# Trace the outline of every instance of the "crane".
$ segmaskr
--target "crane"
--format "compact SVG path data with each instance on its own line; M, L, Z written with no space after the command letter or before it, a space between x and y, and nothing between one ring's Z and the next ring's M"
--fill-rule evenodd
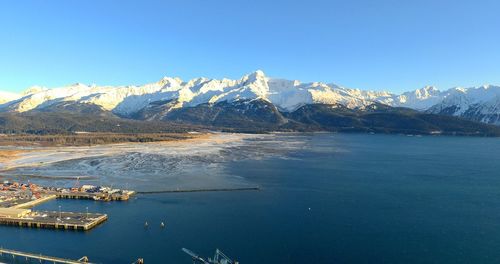
M209 262L215 264L237 264L237 262L234 262L221 251L218 249L216 249L216 251L214 255L214 258L212 259L209 258Z
M72 193L73 192L75 192L79 191L80 185L80 178L78 175L74 184L73 188L71 188Z
M182 252L183 251L187 254L191 256L193 260L193 264L197 262L199 262L205 264L211 264L205 260L195 253L186 248L182 248Z
M213 259L209 258L208 257L208 261L204 259L195 253L188 249L184 248L181 248L184 252L192 257L194 263L198 262L204 264L238 264L238 262L232 260L223 253L223 252L218 249L216 249Z

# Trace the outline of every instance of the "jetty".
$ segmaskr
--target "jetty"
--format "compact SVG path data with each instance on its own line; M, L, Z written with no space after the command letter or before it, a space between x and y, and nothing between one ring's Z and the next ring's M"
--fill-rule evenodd
M192 189L175 189L167 190L147 191L138 191L135 193L140 194L150 194L169 193L173 193L194 192L222 192L243 191L256 191L260 190L260 187L256 186L252 187L246 187L226 188L212 188Z
M8 249L0 248L0 258L10 258L14 260L16 259L23 259L27 262L31 260L37 261L42 264L44 261L56 264L56 263L63 264L79 264L84 263L91 264L86 256L83 257L77 260L74 260L56 257L41 255L43 254L37 254L29 253L18 251Z

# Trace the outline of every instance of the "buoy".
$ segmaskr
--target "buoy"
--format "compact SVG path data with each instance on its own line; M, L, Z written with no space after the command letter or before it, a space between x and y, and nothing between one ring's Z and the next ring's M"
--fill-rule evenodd
M165 226L164 222L161 222L160 226L163 228L164 226L165 228Z

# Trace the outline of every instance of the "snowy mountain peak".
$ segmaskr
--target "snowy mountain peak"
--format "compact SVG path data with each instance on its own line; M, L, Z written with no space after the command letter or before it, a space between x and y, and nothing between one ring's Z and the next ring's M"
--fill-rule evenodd
M415 92L421 97L428 97L439 93L440 91L434 86L426 86L420 89L417 89Z
M241 81L245 83L258 82L264 82L268 81L266 80L267 78L264 72L260 70L256 70L258 71L253 72L242 77Z
M235 80L200 78L184 81L179 78L164 77L156 82L143 85L117 86L111 86L87 85L79 83L62 87L49 89L38 86L31 87L21 94L15 94L0 92L0 111L13 111L22 112L45 108L64 102L64 104L87 104L96 106L122 116L128 116L156 102L167 102L172 101L172 107L190 107L206 103L212 104L225 101L231 102L245 100L261 99L270 102L283 111L292 111L304 105L311 104L320 104L341 105L351 108L362 108L376 102L392 106L413 108L419 110L463 116L476 116L480 113L481 119L496 123L495 114L500 114L500 87L491 85L468 88L454 88L444 91L439 91L435 86L428 86L398 95L383 91L370 91L346 88L332 83L313 82L303 83L297 80L276 79L267 77L263 71L258 70Z
M27 95L32 94L46 90L47 90L47 88L40 86L32 86L30 87L23 92L22 91L22 95Z
M425 86L425 87L418 89L414 91L415 97L420 100L425 100L429 98L439 96L440 92L436 87L432 86Z
M250 79L262 79L266 77L265 73L261 70L256 70L256 71L251 73L247 75L246 76Z
M400 95L395 97L392 105L396 106L407 107L419 110L423 110L427 109L441 100L442 100L442 93L438 89L433 86L427 86L410 92L406 92Z
M495 89L497 87L489 84L485 84L477 88L485 90L487 90L491 88L491 89Z
M1 104L18 99L22 96L22 95L14 93L8 92L4 92L0 91L0 104Z
M165 76L157 82L155 83L159 86L164 87L173 87L180 86L183 81L179 78L177 77L173 78L171 77L167 77ZM151 86L150 84L149 86Z

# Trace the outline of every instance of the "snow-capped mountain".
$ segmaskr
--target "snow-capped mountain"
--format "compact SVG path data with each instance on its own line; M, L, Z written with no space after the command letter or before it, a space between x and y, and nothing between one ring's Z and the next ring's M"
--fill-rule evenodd
M269 101L281 109L290 111L306 104L318 103L331 104L340 103L353 108L362 106L374 101L382 101L394 95L384 92L370 92L346 88L331 84L315 83L301 83L297 81L293 81L267 78L262 71L256 71L237 80L198 78L185 82L178 78L172 78L166 77L157 82L140 86L121 86L117 87L107 86L85 85L79 83L64 87L49 89L41 87L31 88L25 92L19 100L12 100L0 105L1 110L23 112L36 109L42 109L61 102L84 104L95 104L106 110L122 115L128 115L136 112L145 107L151 102L175 99L178 103L177 107L195 106L204 103L215 103L225 101L229 101L260 98Z
M63 87L50 89L36 86L31 88L19 95L10 93L0 92L0 111L24 112L32 110L63 109L75 109L87 106L97 107L120 116L133 116L140 112L155 116L150 110L159 109L165 114L173 109L197 106L203 104L213 105L222 102L232 102L259 99L269 102L282 111L289 112L293 111L304 105L318 104L342 105L352 109L361 109L375 102L397 107L406 107L432 113L460 116L488 123L500 124L499 118L500 110L500 87L494 86L483 86L475 88L454 88L442 92L431 86L404 93L399 95L387 92L367 91L342 87L334 84L328 84L317 82L305 83L295 80L288 80L269 78L261 71L256 71L237 80L224 79L220 80L205 78L198 78L187 81L176 78L166 77L157 82L138 86L107 86L87 85L79 83ZM166 105L157 102L169 102Z
M438 103L442 100L442 93L438 89L433 86L427 86L420 89L414 90L416 91L406 92L394 98L396 99L392 102L385 103L392 106L406 107L418 110L425 110Z
M463 88L459 87L450 89L440 94L442 99L439 102L428 108L427 112L431 113L458 116L464 117L471 120L500 125L500 87L498 86L487 85L474 88Z
M0 91L0 104L1 104L12 101L17 99L22 96L21 95L13 93Z

